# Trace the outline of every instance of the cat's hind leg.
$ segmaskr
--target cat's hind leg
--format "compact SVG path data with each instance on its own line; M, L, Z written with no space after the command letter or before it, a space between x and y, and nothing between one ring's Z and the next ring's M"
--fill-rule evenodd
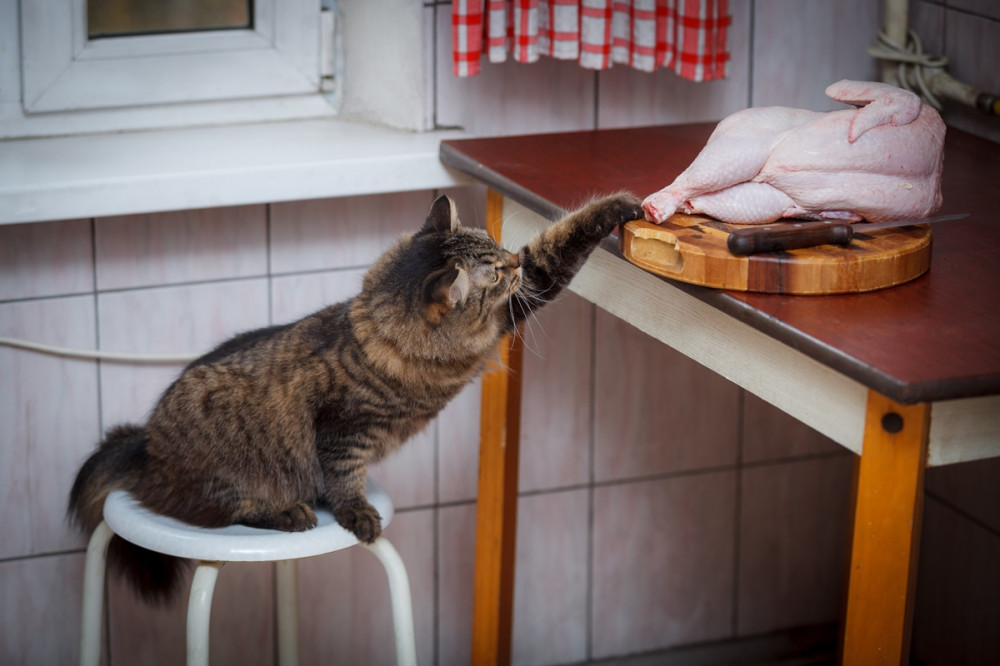
M317 526L317 518L312 508L307 504L299 502L279 510L273 511L262 511L248 514L240 517L238 522L247 526L265 529L271 529L292 532L304 531Z

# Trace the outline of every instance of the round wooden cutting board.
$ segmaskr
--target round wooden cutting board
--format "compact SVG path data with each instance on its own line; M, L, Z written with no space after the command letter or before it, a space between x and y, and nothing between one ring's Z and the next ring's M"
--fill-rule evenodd
M641 219L627 223L620 233L620 249L629 261L648 271L685 282L730 290L786 294L828 294L864 292L901 284L922 275L929 268L931 252L931 228L926 224L877 230L867 234L863 232L863 223L857 227L849 245L825 245L794 250L739 256L732 254L726 246L729 233L743 225L732 225L699 215L674 214L660 226Z

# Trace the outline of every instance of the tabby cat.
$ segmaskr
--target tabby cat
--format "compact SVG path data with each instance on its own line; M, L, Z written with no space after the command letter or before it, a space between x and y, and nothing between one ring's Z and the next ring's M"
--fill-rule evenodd
M112 429L80 470L70 494L69 515L88 534L101 522L103 502L112 489L126 489L149 509L205 528L239 524L289 531L307 530L317 525L313 505L328 506L340 524L366 543L380 536L380 516L364 497L366 470L420 430L494 358L500 338L561 291L599 242L619 224L644 216L638 198L622 192L593 201L540 233L516 254L505 251L481 229L462 227L451 199L439 196L419 232L404 236L371 266L359 295L290 324L241 333L190 364L160 398L145 426L123 424ZM115 537L108 558L148 601L168 601L181 580L185 562L138 548Z

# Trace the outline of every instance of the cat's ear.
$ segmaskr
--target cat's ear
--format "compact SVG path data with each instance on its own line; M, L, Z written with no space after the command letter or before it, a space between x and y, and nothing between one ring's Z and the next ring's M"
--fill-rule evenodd
M454 309L466 299L471 288L471 284L468 273L463 268L455 267L443 273L432 282L429 293L430 297L427 312L428 320L435 324L439 323L448 312Z
M440 232L455 232L461 225L457 213L457 209L453 201L446 195L441 195L434 202L431 207L424 225L421 231L425 233Z

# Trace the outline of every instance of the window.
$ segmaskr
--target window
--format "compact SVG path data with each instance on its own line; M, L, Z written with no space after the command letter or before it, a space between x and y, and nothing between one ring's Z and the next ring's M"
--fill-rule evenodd
M87 31L90 38L111 38L129 35L192 31L197 30L242 28L247 29L252 28L252 9L250 0L87 0Z
M147 34L91 39L88 27L87 0L21 0L22 107L26 115L68 111L107 109L301 95L320 92L320 0L255 0L252 4L252 17L247 28Z

